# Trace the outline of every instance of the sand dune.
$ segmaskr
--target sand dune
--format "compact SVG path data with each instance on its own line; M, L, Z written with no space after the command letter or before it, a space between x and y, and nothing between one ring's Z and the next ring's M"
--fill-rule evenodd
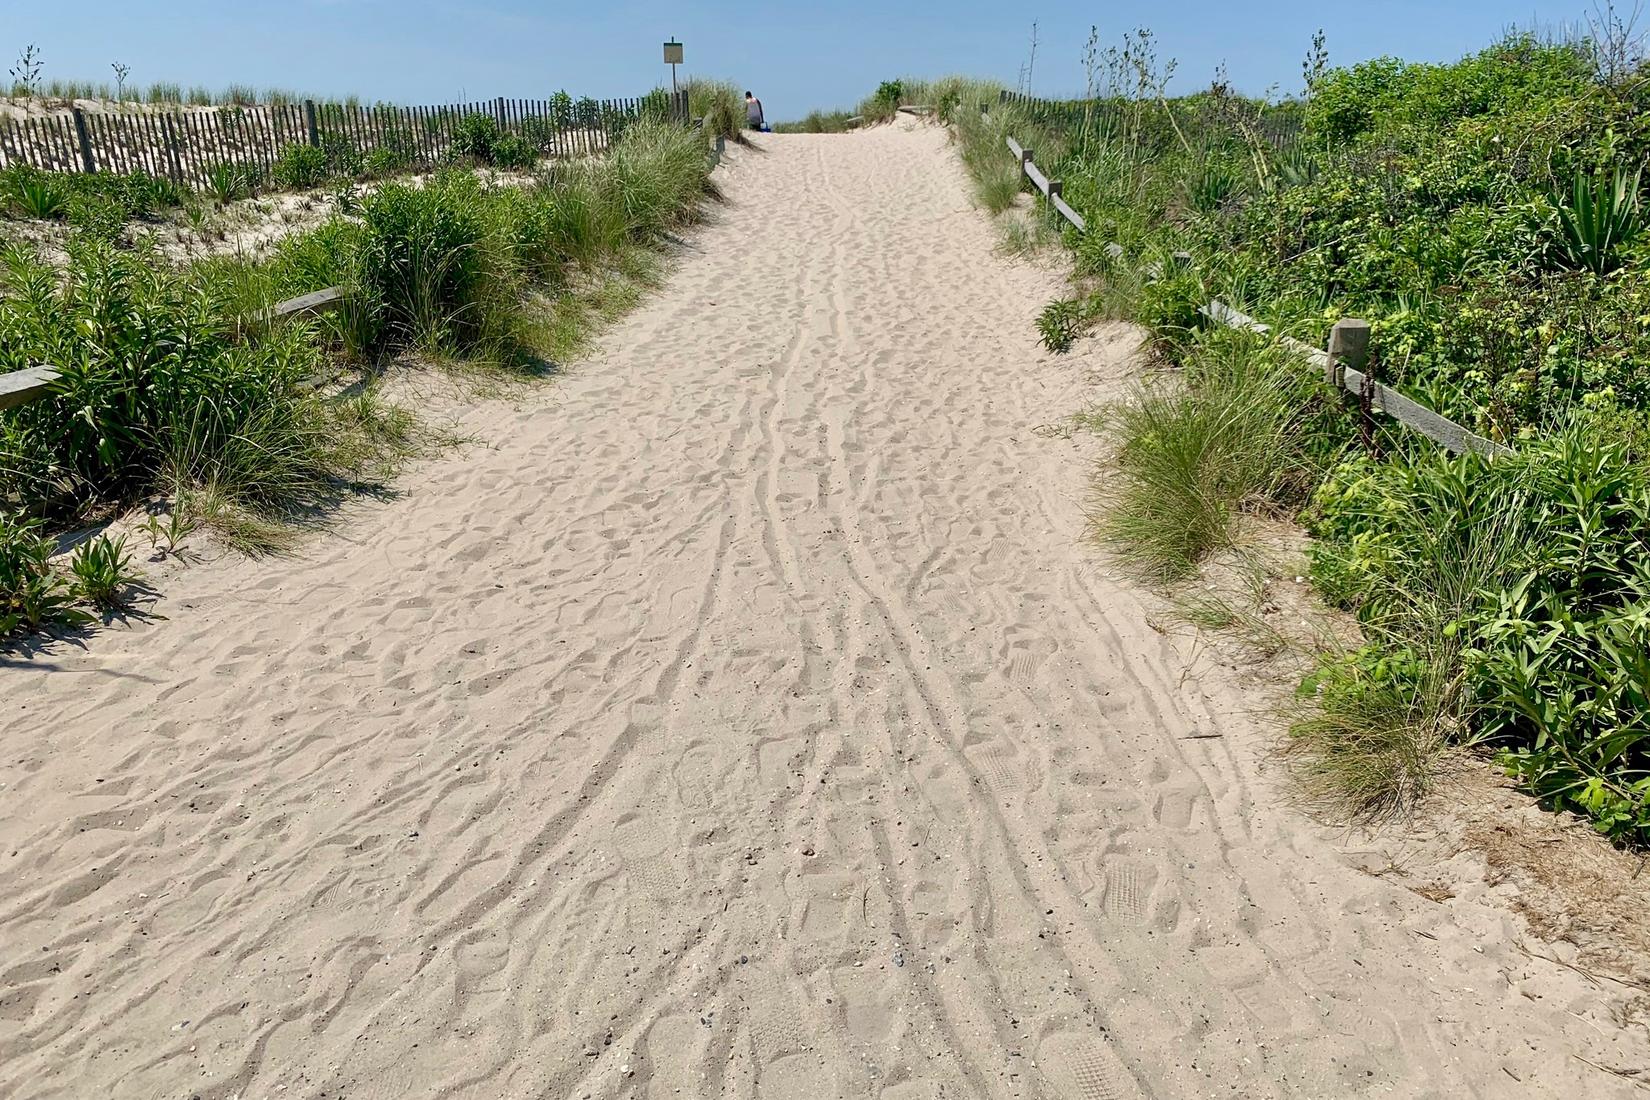
M1642 1053L1597 1021L1596 995L1577 974L1518 954L1510 917L1437 904L1356 869L1325 833L1283 805L1238 687L1179 652L1081 540L1090 443L1041 430L1127 376L1134 338L1120 329L1070 358L1041 354L1030 321L1056 287L1051 274L998 259L941 131L909 125L847 136L770 136L720 169L732 202L691 244L667 286L556 388L468 411L464 427L488 442L422 466L405 489L293 560L209 562L170 582L166 617L0 670L0 1094L23 1097L937 1097L1604 1096L1627 1086L1583 1063L1632 1064Z

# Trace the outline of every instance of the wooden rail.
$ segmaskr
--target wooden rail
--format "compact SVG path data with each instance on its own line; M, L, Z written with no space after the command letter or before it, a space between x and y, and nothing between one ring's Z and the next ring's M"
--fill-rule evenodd
M1512 449L1472 432L1373 378L1367 369L1367 323L1349 318L1335 326L1344 336L1344 326L1362 326L1360 337L1345 348L1337 348L1333 334L1329 352L1284 335L1278 343L1324 369L1326 382L1359 397L1369 411L1383 413L1456 453L1471 451L1492 456L1510 454ZM1063 200L1061 180L1052 180L1034 163L1033 154L1010 136L1006 138L1006 146L1019 162L1025 175L1058 213L1080 232L1086 232L1086 221ZM1270 336L1271 327L1216 299L1199 308L1199 313L1213 322ZM1114 241L1104 247L1113 260L1121 261L1125 251ZM1161 276L1161 265L1148 265L1146 269L1149 278ZM1187 254L1177 254L1177 258L1191 259Z
M0 410L12 408L49 395L52 391L59 374L58 368L50 365L38 365L0 375ZM344 291L338 287L330 287L278 303L269 310L267 315L270 319L319 313L336 307L344 300Z

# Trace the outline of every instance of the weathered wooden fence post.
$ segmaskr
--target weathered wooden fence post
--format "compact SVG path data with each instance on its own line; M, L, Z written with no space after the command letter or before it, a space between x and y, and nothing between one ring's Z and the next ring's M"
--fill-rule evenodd
M1327 350L1326 382L1337 388L1345 388L1345 372L1348 367L1359 374L1357 393L1360 407L1360 438L1367 452L1373 454L1375 450L1375 431L1373 402L1377 387L1375 373L1369 364L1368 353L1371 326L1361 319L1345 318L1333 325Z
M1326 367L1325 383L1336 388L1342 388L1344 384L1343 366L1350 366L1361 373L1367 365L1370 334L1370 325L1366 321L1350 318L1337 321L1332 328L1327 349L1329 358Z
M308 141L311 146L318 147L320 143L319 130L317 120L316 105L313 100L306 99L303 106L305 123L307 132Z
M504 97L497 97L494 102L494 116L499 129L502 133L507 127L506 120L505 101Z
M72 108L73 121L77 136L80 157L83 171L88 174L96 173L97 168L92 148L88 126L83 110L77 106Z
M1034 158L1033 149L1026 147L1021 149L1020 162L1020 166L1022 174L1027 174L1027 167L1034 162Z

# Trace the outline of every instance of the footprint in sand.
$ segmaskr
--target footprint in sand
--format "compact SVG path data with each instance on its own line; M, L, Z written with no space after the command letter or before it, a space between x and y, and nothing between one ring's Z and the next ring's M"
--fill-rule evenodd
M685 873L675 862L671 851L672 831L654 818L630 813L621 818L614 829L614 843L629 881L651 900L661 903L669 902L679 897L685 886Z
M1105 861L1103 910L1114 919L1138 924L1144 922L1150 911L1152 891L1156 882L1157 872L1150 864L1128 857L1110 857Z
M1076 1032L1060 1032L1042 1041L1038 1049L1038 1066L1055 1096L1061 1100L1137 1100L1144 1095L1134 1077L1110 1044L1096 1037Z

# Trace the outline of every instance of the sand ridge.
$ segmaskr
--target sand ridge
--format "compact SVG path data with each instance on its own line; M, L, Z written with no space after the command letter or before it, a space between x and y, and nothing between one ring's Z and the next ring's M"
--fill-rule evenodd
M768 136L718 170L731 202L690 244L667 285L550 392L471 409L461 426L489 443L422 466L405 492L290 560L211 562L177 578L163 619L7 667L0 707L0 1095L152 1097L1040 1097L1608 1095L1627 1086L1580 1061L1627 1065L1638 1055L1598 1020L1597 994L1576 974L1517 954L1511 919L1449 909L1353 868L1324 833L1284 806L1238 687L1180 652L1081 540L1092 443L1042 430L1128 378L1136 337L1118 328L1068 358L1042 354L1030 322L1058 285L1049 272L998 258L942 131L908 122L850 136Z

